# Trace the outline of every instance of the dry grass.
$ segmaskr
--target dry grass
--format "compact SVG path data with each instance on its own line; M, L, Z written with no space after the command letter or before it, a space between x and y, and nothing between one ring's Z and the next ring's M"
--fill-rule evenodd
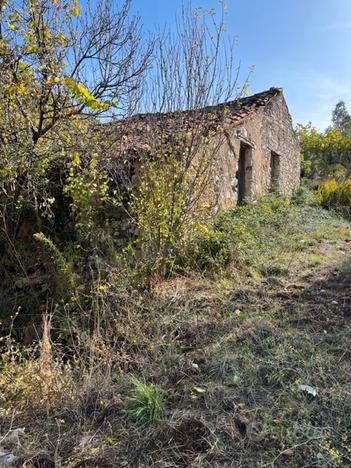
M351 463L350 452L351 403L350 384L351 357L349 346L351 338L350 225L328 216L312 225L283 250L282 245L270 256L288 262L289 268L260 270L258 276L245 270L238 274L234 264L212 279L195 276L173 278L158 284L151 291L140 294L123 288L112 273L97 293L90 332L80 333L79 324L72 325L68 355L63 346L51 343L49 319L45 322L41 347L28 351L9 346L3 358L0 389L3 406L1 417L2 450L15 454L19 466L112 467L118 466L191 467L314 466L322 467L345 466ZM317 397L312 399L299 390L300 383L310 385L317 389ZM137 397L139 411L148 417L142 421L135 417L135 406L129 403ZM154 402L162 407L161 413L152 418ZM143 384L142 399L136 391L135 381ZM259 266L265 254L261 245Z

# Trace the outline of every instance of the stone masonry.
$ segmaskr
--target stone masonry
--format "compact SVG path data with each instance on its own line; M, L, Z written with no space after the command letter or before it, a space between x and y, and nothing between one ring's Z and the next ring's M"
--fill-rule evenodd
M281 89L271 88L270 90L238 101L237 110L232 111L237 117L231 125L227 124L225 130L226 140L222 145L218 153L218 188L217 192L219 208L228 208L234 206L239 202L250 201L274 189L283 195L290 196L299 187L300 171L300 150L298 138L294 131L291 118Z
M251 201L273 189L284 195L289 196L298 188L300 176L300 150L298 138L294 131L291 117L281 88L270 88L269 90L247 97L215 106L207 107L198 111L181 111L163 114L139 114L114 125L114 133L118 128L121 132L119 153L124 161L127 154L131 165L137 170L138 162L144 157L148 157L148 148L158 140L162 143L165 135L171 138L178 134L189 132L195 125L208 127L203 132L212 135L210 143L215 149L215 170L212 178L215 198L211 203L218 209L229 208L241 203ZM198 114L201 120L199 125Z

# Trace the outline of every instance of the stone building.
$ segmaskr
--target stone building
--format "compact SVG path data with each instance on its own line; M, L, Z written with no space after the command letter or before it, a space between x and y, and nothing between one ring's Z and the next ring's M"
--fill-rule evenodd
M119 137L121 153L130 155L134 165L147 153L147 148L156 141L163 141L160 135L169 135L173 137L197 126L207 127L204 133L210 134L213 145L216 149L214 153L215 161L215 173L213 177L215 199L213 204L218 208L229 208L246 201L251 201L273 189L284 195L289 196L298 188L300 176L300 150L298 138L294 131L291 117L281 88L273 88L260 93L215 106L208 107L196 112L190 111L159 114L140 114L128 119L120 126L125 132Z
M271 89L239 100L228 104L230 110L225 127L226 140L219 150L219 159L221 167L220 179L218 186L218 203L221 208L227 208L243 202L252 200L274 189L280 193L289 196L298 188L300 177L300 150L298 138L294 130L291 117L281 88L272 88Z

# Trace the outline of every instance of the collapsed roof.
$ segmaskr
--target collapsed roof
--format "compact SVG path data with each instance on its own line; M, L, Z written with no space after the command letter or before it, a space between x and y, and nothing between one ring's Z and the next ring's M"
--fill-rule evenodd
M138 114L120 121L113 123L113 131L120 131L119 140L119 150L123 152L131 150L145 149L153 143L161 138L187 132L196 127L205 132L218 129L220 125L227 127L235 127L241 125L246 119L250 118L269 103L276 96L282 94L282 89L273 87L268 90L256 94L213 106L209 106L198 110L178 111L166 113L152 113Z

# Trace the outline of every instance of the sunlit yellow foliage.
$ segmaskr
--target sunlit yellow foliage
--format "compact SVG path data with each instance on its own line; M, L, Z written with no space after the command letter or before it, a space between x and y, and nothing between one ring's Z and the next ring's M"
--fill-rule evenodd
M74 0L73 2L73 6L72 11L73 16L79 16L80 12L80 9L78 4L78 0Z
M152 259L154 270L164 273L165 266L174 256L177 252L181 251L194 233L202 229L212 215L211 205L208 201L214 198L209 194L211 187L205 183L209 173L209 161L211 154L207 155L204 146L200 157L188 167L185 153L187 148L187 140L190 136L183 135L179 137L178 144L169 145L165 143L160 149L150 149L148 158L140 168L138 190L133 199L131 210L137 221L139 229L139 240L145 255Z
M7 94L10 96L12 96L16 94L20 94L26 91L27 86L25 82L21 82L19 83L11 83L7 88Z
M322 183L319 188L319 196L321 204L327 208L331 208L340 209L349 213L351 213L351 177L345 180L340 182L334 179L329 179Z
M76 81L72 78L69 77L64 79L67 86L74 96L78 99L81 104L84 104L93 109L98 110L106 110L109 108L109 104L98 101L89 91L83 84Z
M94 213L98 209L102 202L106 201L108 197L108 176L98 168L98 153L93 153L87 162L83 162L79 153L75 151L71 156L71 162L69 166L69 175L66 183L63 189L64 193L68 194L72 200L71 206L76 218L76 224L77 228L82 228L91 227Z
M310 124L305 126L299 124L297 129L300 140L302 153L302 168L303 176L309 177L312 176L326 176L333 175L333 166L338 165L342 165L347 170L351 165L351 135L344 135L339 129L329 129L323 133L320 132Z

